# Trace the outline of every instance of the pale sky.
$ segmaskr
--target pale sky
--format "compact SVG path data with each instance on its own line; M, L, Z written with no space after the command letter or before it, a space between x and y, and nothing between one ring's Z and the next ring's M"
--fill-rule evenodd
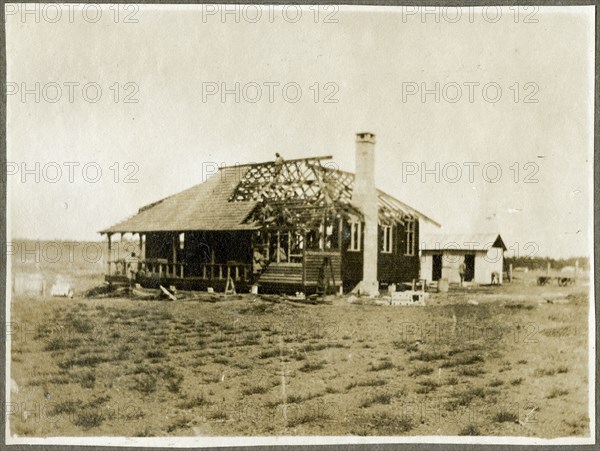
M198 6L140 6L138 11L122 8L116 21L114 9L103 8L101 18L93 24L95 11L64 8L59 20L51 9L22 16L21 5L7 5L8 148L9 180L9 236L22 238L101 239L96 232L135 213L139 207L203 181L207 166L271 160L278 151L287 159L329 154L340 168L354 171L354 134L359 131L375 132L377 186L440 222L447 233L498 232L524 256L533 249L525 243L535 242L537 255L560 257L590 255L592 226L594 7L552 7L517 12L503 7L499 18L494 10L464 9L458 21L452 9L436 23L436 16L399 8L346 8L324 11L304 8L295 23L296 10L266 9L257 21L255 10L246 10L238 17ZM234 89L238 81L240 98L208 94L210 89ZM422 182L422 166L434 171L438 163L440 181L432 171ZM137 183L124 183L125 176L134 169ZM22 182L22 162L32 171ZM85 101L95 97L97 85L102 90L98 102ZM69 179L68 164L75 164L72 183ZM422 87L432 92L421 99ZM139 102L125 104L126 95ZM441 99L435 102L436 82ZM473 167L472 181L465 162ZM99 181L91 182L100 167ZM523 183L526 176L538 183ZM40 164L36 183L35 162ZM21 97L23 87L31 93Z

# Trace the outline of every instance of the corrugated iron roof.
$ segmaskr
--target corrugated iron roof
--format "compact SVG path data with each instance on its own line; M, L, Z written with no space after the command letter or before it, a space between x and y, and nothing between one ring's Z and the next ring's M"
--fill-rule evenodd
M500 247L504 250L507 249L501 237L498 233L483 233L479 234L435 234L422 236L420 240L420 250L441 250L445 249L452 250L477 250L486 251L493 247Z
M256 165L240 165L222 168L205 182L194 186L186 190L140 208L137 214L113 226L103 230L99 233L127 233L167 231L180 231L203 230L207 231L228 230L253 230L259 228L259 225L246 220L258 204L258 200L236 200L234 195L238 190L244 177ZM382 191L378 190L380 215L391 211L393 216L403 216L419 218L438 226L437 222ZM338 177L326 180L338 182L332 194L350 199L354 180L354 174L338 170L333 170Z

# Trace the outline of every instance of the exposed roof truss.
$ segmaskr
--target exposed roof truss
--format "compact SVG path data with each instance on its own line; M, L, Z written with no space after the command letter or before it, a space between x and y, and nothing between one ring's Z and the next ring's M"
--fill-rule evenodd
M301 200L312 205L318 203L323 197L320 180L322 176L320 174L323 168L319 161L332 157L317 157L313 158L276 162L269 162L250 166L231 196L230 201L242 202L247 201L288 201Z
M322 161L332 157L317 157L305 159L269 162L250 166L230 197L230 202L256 201L260 203L246 221L259 223L264 226L294 226L302 228L312 227L324 218L339 217L346 216L350 214L361 217L361 213L352 203L352 193L354 181L353 174L322 164ZM393 198L382 192L378 192L379 218L381 223L400 223L418 216L409 211Z

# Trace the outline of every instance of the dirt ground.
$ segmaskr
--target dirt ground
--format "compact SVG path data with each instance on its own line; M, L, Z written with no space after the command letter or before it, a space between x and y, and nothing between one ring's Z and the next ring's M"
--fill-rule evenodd
M570 287L536 286L532 273L504 286L454 290L445 294L432 294L425 306L380 306L348 302L349 296L331 298L331 305L303 305L269 302L252 295L223 297L218 301L153 301L122 298L86 299L77 294L74 299L13 296L11 322L6 328L12 342L12 394L8 409L11 433L21 436L72 436L95 435L142 436L266 435L482 435L553 437L588 435L588 289L586 281Z

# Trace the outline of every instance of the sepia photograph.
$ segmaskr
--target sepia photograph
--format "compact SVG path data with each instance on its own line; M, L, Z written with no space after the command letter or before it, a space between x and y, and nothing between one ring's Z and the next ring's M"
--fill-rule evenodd
M3 268L6 276L4 445L81 445L137 447L199 447L290 445L443 444L576 445L595 444L594 138L595 6L458 6L58 3L9 3L4 5L6 150L2 184L6 194Z

